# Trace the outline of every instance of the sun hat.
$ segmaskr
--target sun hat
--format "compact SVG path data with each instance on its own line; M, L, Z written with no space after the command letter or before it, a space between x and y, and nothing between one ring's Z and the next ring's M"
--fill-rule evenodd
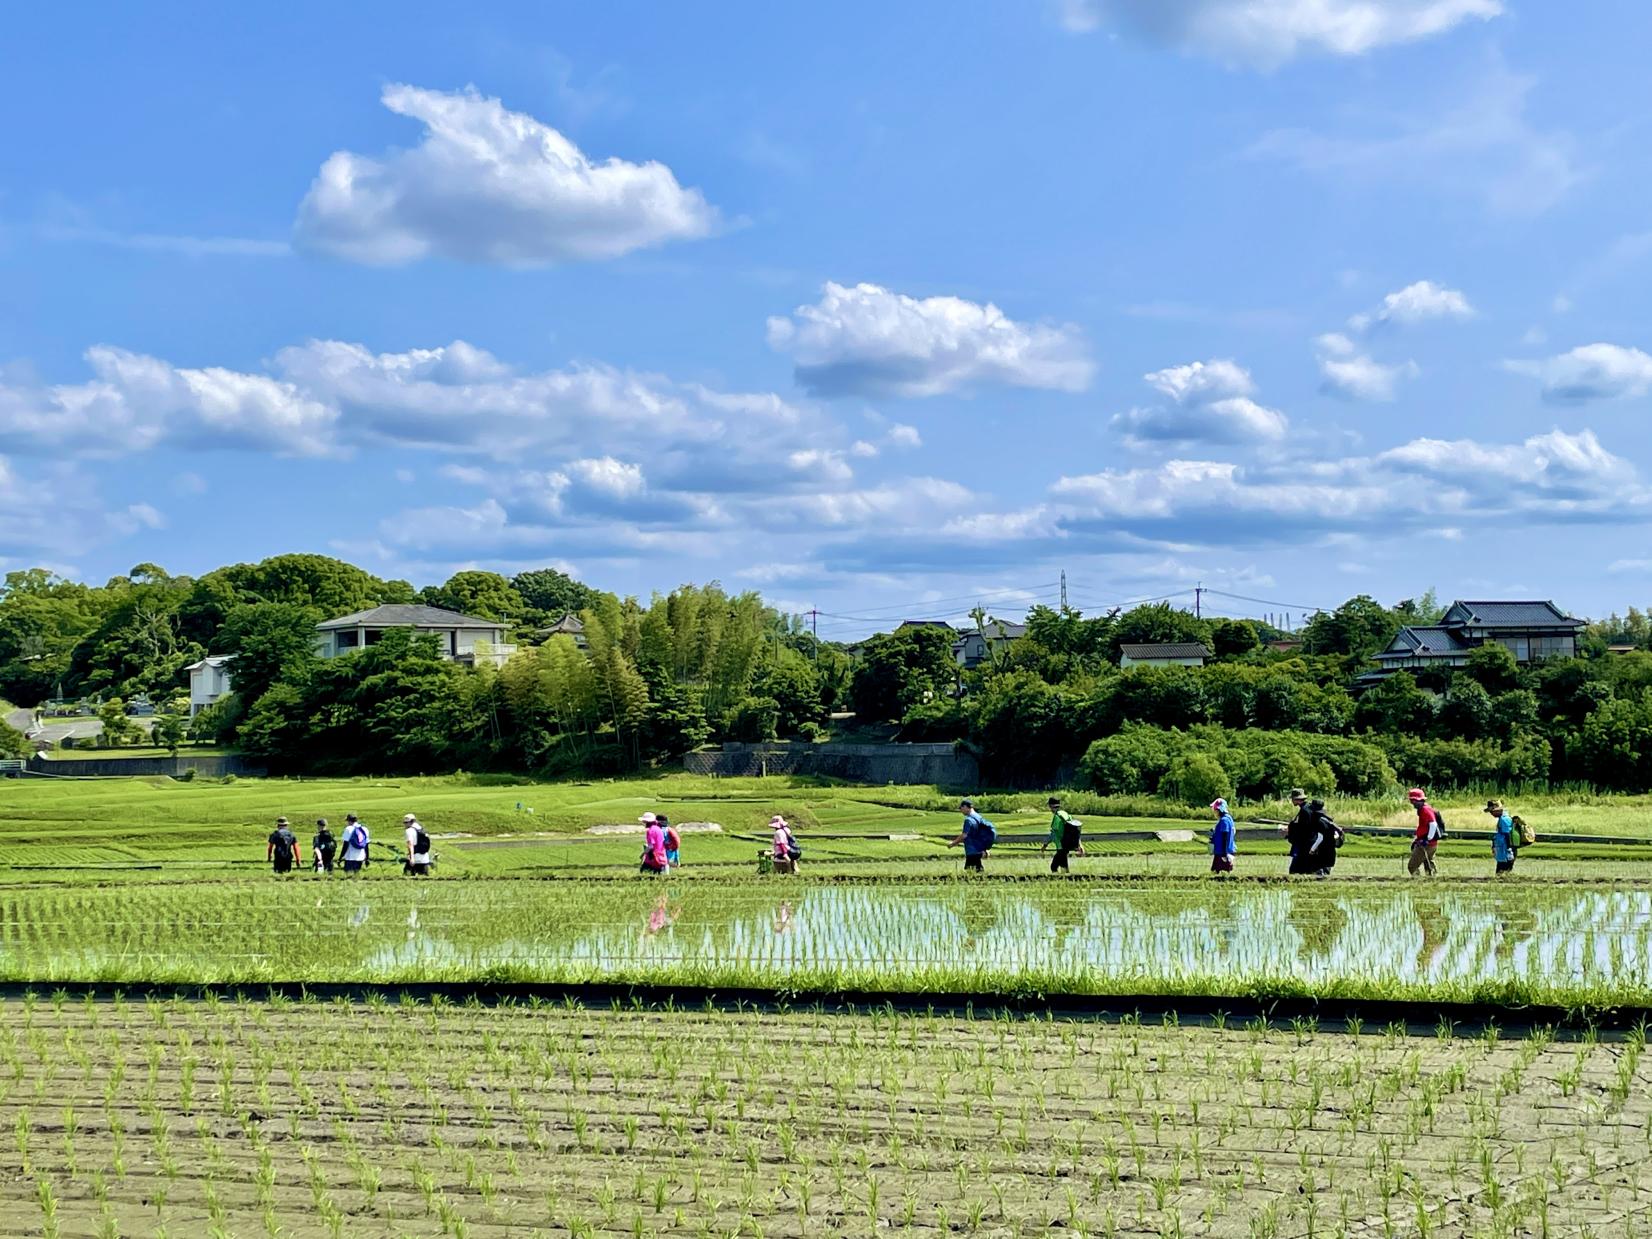
M1414 802L1420 802L1426 800L1426 794L1421 788L1413 788L1408 791L1407 796L1410 801Z
M279 826L285 826L289 824L288 819L284 816L279 816L276 823Z
M1484 811L1489 814L1502 814L1504 806L1501 801L1493 799L1487 802Z
M412 823L417 820L414 814L410 813L404 815L403 820L404 823Z
M1225 798L1219 797L1209 804L1211 809L1219 811L1226 811L1227 806L1227 802Z
M1060 797L1053 796L1048 799L1047 804L1053 807L1058 806L1062 803Z
M1304 789L1297 787L1290 790L1288 794L1288 798L1293 801L1302 800L1307 800L1307 794Z
M657 816L652 812L646 812L639 817L639 821L646 824L655 824L657 821Z
M777 814L772 816L769 825L772 827L786 827L788 824L782 815Z

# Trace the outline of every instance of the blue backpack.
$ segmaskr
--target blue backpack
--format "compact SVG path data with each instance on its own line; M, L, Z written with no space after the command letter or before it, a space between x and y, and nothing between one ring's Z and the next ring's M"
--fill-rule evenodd
M988 850L997 843L997 832L994 824L980 815L976 815L977 819L975 830L976 840L981 846L982 851Z

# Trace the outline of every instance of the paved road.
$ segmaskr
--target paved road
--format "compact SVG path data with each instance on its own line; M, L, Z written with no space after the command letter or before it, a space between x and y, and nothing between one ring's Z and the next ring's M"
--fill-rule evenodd
M96 720L58 721L46 719L42 730L31 738L37 740L42 740L55 744L65 738L72 737L78 739L94 737L102 732L102 723ZM27 734L33 725L33 713L26 709L15 709L8 712L5 717L8 724L14 728ZM151 723L148 719L134 720L146 727Z

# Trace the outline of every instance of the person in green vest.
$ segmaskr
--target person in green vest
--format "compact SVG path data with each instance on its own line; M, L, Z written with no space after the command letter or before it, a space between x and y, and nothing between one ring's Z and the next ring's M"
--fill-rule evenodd
M1061 808L1061 799L1052 795L1047 803L1052 815L1048 837L1040 852L1052 847L1056 849L1051 861L1050 870L1052 874L1070 872L1069 859L1073 854L1084 855L1081 833L1082 823Z

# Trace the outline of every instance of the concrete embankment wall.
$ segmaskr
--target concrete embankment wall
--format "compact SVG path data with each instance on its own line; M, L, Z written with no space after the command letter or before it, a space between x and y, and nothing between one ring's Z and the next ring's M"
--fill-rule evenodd
M184 752L178 756L81 758L46 758L38 755L27 762L30 773L62 777L178 776L192 769L198 777L257 776L265 773L265 768L255 761L237 754L206 754L194 756Z
M979 769L974 756L957 751L952 744L889 744L801 743L756 745L726 744L721 748L687 753L683 763L687 772L722 776L819 775L870 784L928 784L972 790L979 781Z

